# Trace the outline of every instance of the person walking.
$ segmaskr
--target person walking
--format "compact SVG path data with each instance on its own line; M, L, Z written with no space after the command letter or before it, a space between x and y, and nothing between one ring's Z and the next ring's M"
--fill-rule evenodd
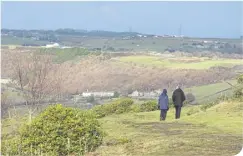
M186 98L185 99L185 95L183 91L180 87L181 86L177 86L176 90L173 92L172 96L172 100L175 107L176 112L175 114L175 118L178 119L180 118L181 111L182 105L183 107L183 102L184 102Z
M158 109L160 109L160 121L163 120L167 119L166 118L167 112L169 109L169 101L167 93L167 90L165 89L163 89L163 91L159 97L158 102Z

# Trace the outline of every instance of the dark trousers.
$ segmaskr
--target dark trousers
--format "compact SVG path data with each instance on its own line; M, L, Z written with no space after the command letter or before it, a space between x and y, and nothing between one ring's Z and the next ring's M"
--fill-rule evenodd
M175 106L176 111L175 116L176 119L179 119L180 118L181 110L181 106Z
M165 120L166 119L167 111L167 110L162 109L160 112L160 120Z

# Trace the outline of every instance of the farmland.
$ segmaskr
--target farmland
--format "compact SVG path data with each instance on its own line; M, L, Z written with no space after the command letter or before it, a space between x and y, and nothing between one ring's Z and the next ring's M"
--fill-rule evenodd
M38 117L46 108L54 103L61 102L64 106L81 109L92 109L105 105L99 108L108 108L105 116L98 119L102 126L102 130L107 134L104 138L102 145L95 151L86 153L87 156L104 155L142 155L179 155L232 155L238 153L241 148L242 138L241 139L242 102L235 99L227 99L232 97L236 84L236 76L243 71L242 55L238 54L226 54L210 52L206 53L202 52L191 53L181 52L166 52L162 49L155 51L145 50L150 45L136 46L146 41L135 42L130 45L123 40L124 45L118 41L113 45L115 49L110 48L108 51L106 47L97 50L97 45L102 46L106 43L101 39L97 39L96 44L91 47L87 48L90 41L83 40L84 47L74 47L66 49L54 48L46 49L38 47L32 47L18 46L14 48L3 48L1 66L3 79L1 79L4 94L8 98L2 108L5 114L4 118L2 131L4 143L4 150L8 152L14 152L9 148L8 144L15 145L12 139L16 139L19 134L19 128L29 121ZM116 102L117 97L101 98L95 98L93 99L82 97L80 101L76 100L75 96L80 96L84 92L118 92L118 99L126 97L135 91L144 92L148 93L166 88L168 89L168 95L170 98L172 92L178 84L181 84L185 94L192 93L195 97L194 103L187 102L182 110L182 116L180 120L174 120L175 109L170 108L166 122L159 122L159 111L154 109L147 112L137 112L143 104L158 97L139 98L133 97L134 103L131 108L122 110L128 110L120 114L107 112L115 110L108 107L111 102ZM38 103L33 109L28 105L24 103L26 97L24 95L33 95L30 90L26 93L14 84L7 84L7 79L16 79L16 69L24 73L27 81L32 78L34 72L31 67L45 67L40 73L50 69L51 72L47 74L44 80L46 86L43 91L55 90L48 95L47 102ZM136 47L136 50L121 52L116 50L123 47L128 48ZM24 89L35 83L31 83L25 84ZM52 99L52 94L58 98ZM42 77L37 77L37 82Z
M158 57L152 56L128 56L126 57L121 57L120 56L119 61L129 63L135 63L139 65L144 65L160 67L176 69L208 69L215 66L229 67L233 67L235 65L242 65L243 63L243 61L239 59L214 59L190 57L191 58L186 57L165 59L165 58Z

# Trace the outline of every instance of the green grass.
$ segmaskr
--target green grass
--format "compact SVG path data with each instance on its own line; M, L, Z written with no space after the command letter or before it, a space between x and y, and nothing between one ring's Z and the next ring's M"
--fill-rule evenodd
M220 96L231 96L232 94L232 89L230 89L221 93L215 94L216 93L220 91L224 90L231 87L228 83L224 82L219 82L221 83L217 83L205 85L192 87L190 88L186 88L185 91L187 93L193 93L193 94L196 98L196 99L199 103L206 102L211 102L215 100ZM233 85L235 85L237 84L236 80L230 80L226 81ZM216 95L213 95L214 94ZM213 96L210 96L211 95Z
M126 57L121 57L119 60L126 63L129 62L131 62L142 65L155 66L170 68L177 69L209 69L210 67L217 66L231 67L235 65L243 64L243 61L239 59L228 59L210 60L205 60L200 62L186 63L180 62L179 60L177 61L171 61L167 59L163 59L158 57L152 56L124 56Z
M89 155L99 155L103 156L121 155L126 156L131 155L135 156L146 155L169 155L178 156L185 155L189 156L196 155L220 155L225 156L238 154L242 147L242 108L242 102L231 101L227 102L224 102L218 105L209 108L206 112L200 111L189 116L186 114L193 108L199 108L198 106L190 107L186 107L182 109L182 114L181 119L177 120L174 119L174 109L172 109L168 112L167 121L163 122L159 122L159 111L139 113L133 113L118 115L107 116L107 117L100 119L103 125L104 130L106 131L108 135L105 139L105 143L95 152L88 154ZM118 141L120 140L126 140L124 141Z

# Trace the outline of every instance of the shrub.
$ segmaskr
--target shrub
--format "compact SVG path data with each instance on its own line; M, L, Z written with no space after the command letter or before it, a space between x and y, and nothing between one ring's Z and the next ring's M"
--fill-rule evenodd
M131 107L131 111L134 112L140 112L140 104L133 104Z
M93 95L91 97L90 95L87 99L87 102L90 103L94 103L95 101L95 99Z
M243 75L239 75L237 79L237 86L234 91L234 97L238 99L243 99Z
M16 155L20 153L19 149L19 145L20 139L18 136L12 136L10 137L6 136L2 136L1 150L3 155Z
M117 92L114 92L114 94L113 98L117 98L121 95Z
M140 107L140 110L141 112L154 111L158 109L158 106L157 101L147 101L149 102L142 103Z
M121 113L130 112L131 110L131 105L133 104L133 100L131 99L122 99L122 100L117 103L119 104L116 104L117 108L116 113L120 114Z
M169 108L174 107L173 100L172 102L172 98L169 98Z
M41 151L41 153L51 155L64 155L73 154L82 155L86 152L92 151L96 149L102 143L104 134L101 130L99 122L91 111L82 111L77 109L64 107L58 103L58 105L50 106L43 112L33 120L30 124L25 126L21 128L20 133L20 142L19 142L21 154L24 155L32 154L39 155Z
M109 104L107 104L96 106L92 109L96 114L98 118L104 117L108 115L116 113L118 114L127 112L131 111L131 107L133 103L133 100L128 98L124 98L126 99L120 99L113 102Z

